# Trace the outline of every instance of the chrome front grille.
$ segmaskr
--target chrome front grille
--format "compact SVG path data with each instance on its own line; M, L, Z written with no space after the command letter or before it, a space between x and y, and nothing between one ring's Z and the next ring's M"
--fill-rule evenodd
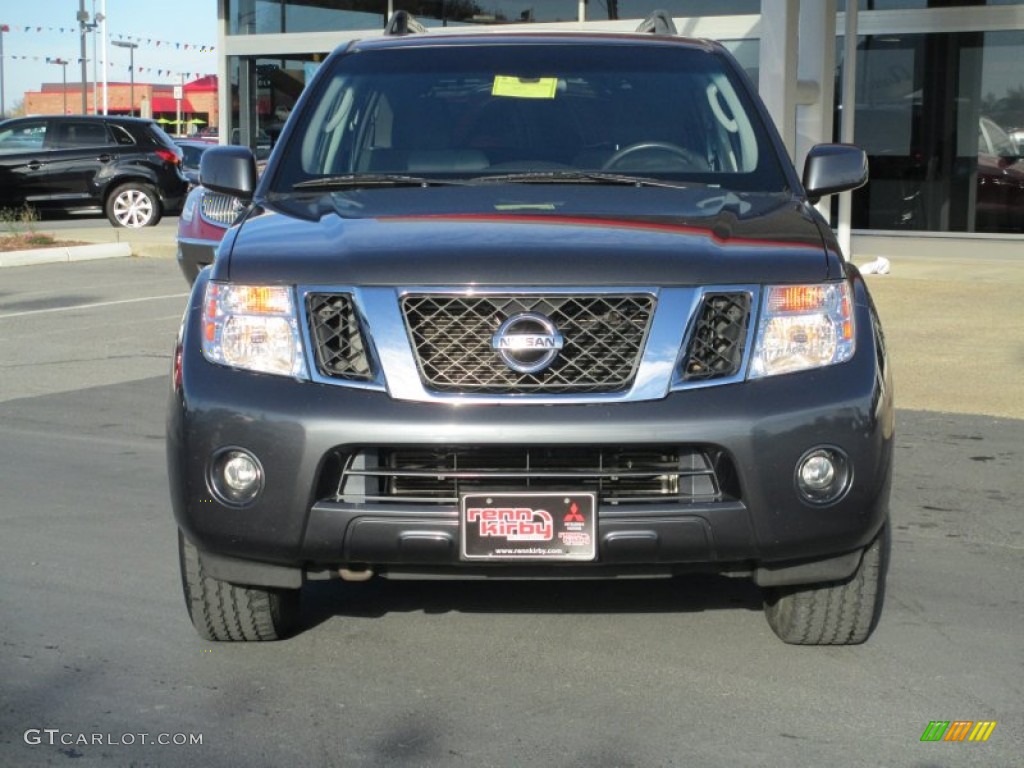
M200 206L201 215L212 222L224 226L231 226L245 206L236 198L231 196L205 189L202 194Z
M683 363L683 381L705 381L733 376L739 373L743 362L751 308L751 295L745 292L708 293L702 302L699 317L694 327Z
M683 504L721 501L727 496L731 473L726 459L694 446L507 446L443 447L420 446L384 449L360 449L338 455L324 464L324 475L318 485L325 497L341 502L457 505L461 492L515 492L555 490L595 491L604 504Z
M631 385L641 358L655 303L651 295L606 294L596 295L507 295L477 296L451 295L406 295L402 300L402 313L414 350L418 369L425 386L436 392L507 394L613 393L623 391ZM549 367L537 373L517 373L507 366L492 347L492 337L504 321L518 313L535 312L549 318L564 338L564 345Z

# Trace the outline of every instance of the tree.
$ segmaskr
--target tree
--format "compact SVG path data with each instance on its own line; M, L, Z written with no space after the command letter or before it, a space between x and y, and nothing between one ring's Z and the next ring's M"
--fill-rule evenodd
M18 117L25 116L26 114L24 103L24 99L20 99L15 102L8 108L4 117Z

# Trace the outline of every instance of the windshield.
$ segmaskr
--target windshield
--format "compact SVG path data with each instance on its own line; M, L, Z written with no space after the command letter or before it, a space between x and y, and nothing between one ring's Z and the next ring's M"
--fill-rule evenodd
M760 119L724 58L720 53L674 45L643 46L590 42L585 45L543 42L432 46L363 50L337 57L319 80L300 130L291 136L273 174L272 191L282 192L332 177L351 185L353 175L404 175L420 178L537 183L547 174L569 182L574 174L601 173L715 185L743 191L779 192L786 181Z

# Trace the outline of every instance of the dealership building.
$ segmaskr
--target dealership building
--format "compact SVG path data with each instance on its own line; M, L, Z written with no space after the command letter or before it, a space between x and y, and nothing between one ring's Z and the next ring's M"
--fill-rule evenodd
M898 256L902 253L1020 255L1024 242L1024 160L1024 87L1024 2L989 0L833 0L218 0L221 136L235 136L254 147L272 136L325 56L347 40L381 34L389 15L406 9L434 33L459 27L498 31L514 28L631 30L653 10L667 10L681 34L722 41L758 86L797 164L812 144L840 139L857 143L869 153L871 183L830 206L833 223L858 255Z

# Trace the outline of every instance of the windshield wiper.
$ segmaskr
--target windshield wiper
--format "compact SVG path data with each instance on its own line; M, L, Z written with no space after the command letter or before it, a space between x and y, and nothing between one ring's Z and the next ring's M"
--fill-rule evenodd
M292 190L319 189L334 189L368 187L405 187L460 186L503 183L599 184L678 189L707 185L696 182L673 181L646 177L596 171L529 171L460 179L432 178L399 174L346 174L312 179L294 184Z
M460 180L430 178L397 174L344 174L313 179L293 184L293 190L314 189L332 189L366 187L420 187L458 185L464 185L468 182Z
M672 181L646 177L594 171L549 171L547 172L525 172L476 177L471 183L590 183L616 185L645 186L679 189L705 185L695 182Z

